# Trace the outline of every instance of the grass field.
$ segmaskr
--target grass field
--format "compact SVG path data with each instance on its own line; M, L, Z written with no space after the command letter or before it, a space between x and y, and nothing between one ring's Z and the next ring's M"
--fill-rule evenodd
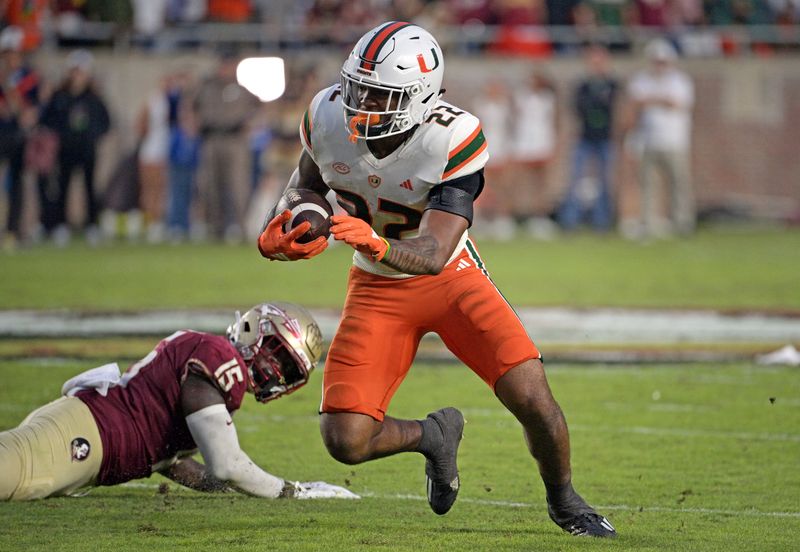
M97 489L84 498L61 498L22 504L0 503L0 550L163 550L190 547L197 550L597 550L793 550L800 525L797 491L800 487L800 374L797 370L746 365L696 365L638 368L555 366L549 369L551 384L570 422L576 487L612 520L620 534L613 543L571 538L550 522L543 507L543 492L515 422L479 380L457 365L416 365L394 400L390 413L415 418L445 404L462 407L468 421L461 450L462 493L452 512L443 517L434 516L424 501L423 458L409 454L351 467L335 463L323 449L318 432L319 372L305 390L264 407L249 398L236 418L243 446L256 461L274 473L303 480L322 479L347 486L365 497L360 501L266 501L235 495L204 495L170 486L166 494L159 493L157 476L131 486ZM33 408L55 397L63 380L86 367L86 362L5 361L0 396L0 427L13 427Z
M602 306L635 307L800 310L800 288L797 284L800 271L800 230L775 229L750 230L726 229L700 232L694 239L659 242L644 246L615 238L580 234L551 242L522 239L509 242L477 242L493 278L508 299L515 305ZM254 247L233 247L206 245L172 246L137 246L118 244L92 249L77 245L67 249L36 248L1 257L0 306L4 308L103 310L129 310L210 307L241 308L273 297L319 307L341 307L352 250L336 246L313 260L293 263L268 262L260 257Z
M424 499L423 457L407 454L352 467L336 463L324 450L318 430L320 371L305 390L264 407L249 398L235 418L243 446L257 463L276 474L300 480L320 479L347 486L364 497L361 501L265 501L237 495L205 495L178 488L157 476L125 486L97 489L84 498L63 498L20 504L0 503L0 550L262 550L602 550L779 551L795 549L800 524L800 370L740 364L598 365L547 365L550 382L571 427L575 487L615 523L620 537L614 541L579 540L563 534L546 516L543 490L516 423L479 380L459 364L431 364L418 362L391 404L390 415L416 418L447 404L461 407L468 421L461 450L462 492L452 512L441 518L432 513ZM773 229L703 231L693 240L640 244L582 234L548 243L522 239L506 243L478 242L494 280L513 304L523 306L690 308L800 312L800 231ZM77 244L67 249L35 248L0 257L0 309L66 309L85 312L153 309L244 308L266 299L295 301L309 306L339 308L342 303L351 250L340 246L307 263L272 263L261 260L253 247L108 245L94 250ZM16 426L32 409L56 397L63 382L76 373L113 359L123 364L145 355L156 340L120 337L84 340L0 339L0 430Z

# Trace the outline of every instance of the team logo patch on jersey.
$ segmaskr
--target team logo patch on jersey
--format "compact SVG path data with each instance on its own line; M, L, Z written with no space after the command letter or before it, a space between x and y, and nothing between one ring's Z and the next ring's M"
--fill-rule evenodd
M368 178L368 182L370 186L374 188L378 188L381 184L382 180L380 176L374 175L369 175Z
M332 167L337 173L342 174L348 174L351 170L349 166L346 164L342 162L333 162Z
M89 456L91 449L89 442L85 438L79 437L72 440L71 445L71 457L73 462L82 462Z

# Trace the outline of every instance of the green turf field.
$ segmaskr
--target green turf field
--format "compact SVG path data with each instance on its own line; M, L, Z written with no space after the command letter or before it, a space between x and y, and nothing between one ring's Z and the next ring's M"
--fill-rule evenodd
M165 495L159 491L160 476L133 485L95 490L87 497L0 504L0 550L241 550L653 550L785 551L795 548L800 519L796 490L800 489L800 371L738 364L666 366L638 368L555 366L549 368L550 383L567 416L572 435L574 478L578 490L614 522L620 535L614 542L579 539L564 534L548 520L543 504L543 492L516 423L475 376L456 365L416 365L392 403L391 414L415 418L448 403L462 408L468 421L460 455L462 492L452 512L441 518L433 514L425 503L422 456L408 454L351 467L335 463L325 452L318 433L319 372L306 389L264 407L248 398L236 419L243 447L255 461L277 474L304 480L322 479L347 486L365 497L360 501L268 501L233 495L204 495L170 485ZM0 393L0 428L13 427L33 408L55 397L64 379L87 367L85 362L49 361L4 361Z
M514 305L596 306L800 310L800 288L797 284L800 271L800 230L780 229L741 230L723 229L701 231L695 238L642 245L615 238L581 234L550 242L522 239L502 243L478 241L479 248L496 283ZM78 245L62 250L46 247L34 248L1 257L0 308L17 308L99 310L128 310L208 307L231 308L250 306L267 298L289 300L312 306L341 307L352 249L342 246L332 248L313 260L290 263L270 262L261 258L254 247L233 247L206 245L154 246L118 244L91 249Z
M88 497L0 505L0 550L326 550L675 550L793 550L800 525L800 370L749 364L681 364L637 366L548 365L549 379L571 425L575 487L615 523L620 537L613 542L576 539L563 534L546 516L543 490L523 444L520 429L479 380L459 364L416 364L391 405L390 415L416 418L447 404L462 408L468 421L461 450L462 492L453 510L443 518L432 514L424 500L423 457L407 454L349 468L329 458L320 440L317 414L321 374L317 371L307 389L264 407L249 398L236 418L243 446L257 462L278 475L304 480L321 479L348 487L364 496L362 501L266 501L230 494L209 496L161 484L159 476L123 487L94 490ZM703 308L800 312L800 231L780 229L718 229L701 231L696 238L643 245L583 234L547 243L524 239L506 243L478 242L495 282L514 305L525 306ZM266 262L252 247L107 245L94 250L78 244L63 250L43 246L0 256L0 308L67 309L86 312L153 309L244 308L266 299L295 301L313 307L341 307L350 257L349 247L333 248L312 261L293 263ZM155 339L118 337L99 339L0 339L0 430L13 427L32 409L56 397L63 381L80 371L114 359L123 364L147 354Z

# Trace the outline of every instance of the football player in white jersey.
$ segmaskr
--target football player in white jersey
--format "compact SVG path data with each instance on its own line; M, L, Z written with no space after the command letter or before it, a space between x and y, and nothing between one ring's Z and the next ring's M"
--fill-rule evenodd
M615 529L577 494L572 487L568 430L562 412L550 392L539 353L515 313L494 286L467 232L473 218L473 203L484 185L483 168L489 156L478 118L440 99L444 58L436 39L419 26L404 22L387 22L363 35L341 68L341 82L316 94L299 127L304 151L287 187L309 189L324 195L331 189L348 215L333 215L332 235L356 249L342 319L328 354L324 372L321 430L328 451L340 462L354 464L402 452L417 451L425 456L429 506L438 514L447 513L455 501L460 484L456 460L464 419L456 408L444 408L421 420L403 420L385 416L390 400L409 369L423 334L436 331L450 350L486 382L520 422L546 488L549 517L572 535L615 536ZM271 214L258 242L262 256L275 260L308 259L322 252L328 244L323 236L304 245L294 241L310 227L305 222L286 234L281 227L291 217L289 210Z

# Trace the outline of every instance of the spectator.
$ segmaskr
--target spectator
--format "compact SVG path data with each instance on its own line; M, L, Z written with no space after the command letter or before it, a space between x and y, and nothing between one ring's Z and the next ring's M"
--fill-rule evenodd
M196 177L199 164L201 143L196 115L193 110L189 109L182 105L183 92L178 98L177 120L171 127L169 154L169 189L167 207L167 226L170 239L174 242L180 242L189 235L191 229L190 216L193 195L196 188ZM173 88L173 93L179 91ZM184 77L180 78L186 82Z
M524 226L530 233L543 238L550 237L554 225L547 217L552 207L550 184L550 172L555 159L558 139L559 117L556 92L553 83L540 71L535 71L514 95L515 118L512 133L512 179L516 186L514 195L509 199L511 213L518 225Z
M510 195L514 197L515 183L510 178L509 164L512 142L511 130L512 126L511 103L507 88L500 79L489 79L482 92L473 100L473 111L480 120L490 153L485 170L487 185L476 202L476 215L484 220L475 227L486 229L489 235L498 239L509 239L513 236L514 224L510 216L509 202L506 198Z
M243 236L241 225L250 188L249 172L250 168L247 128L248 122L259 105L258 100L236 81L237 58L230 52L224 52L221 57L214 73L201 82L194 98L193 105L203 141L199 181L200 194L207 229L215 239L225 239L232 242L240 241Z
M195 23L202 22L207 13L207 0L168 0L167 7L167 20L171 22L180 23Z
M7 183L9 199L8 215L6 223L7 231L3 245L7 249L13 249L21 238L21 219L23 208L24 187L23 176L26 142L37 121L39 104L39 78L35 71L27 64L22 51L24 36L22 29L12 26L4 28L0 36L0 161L8 161L8 169L5 178Z
M493 0L444 0L444 4L453 12L454 23L462 25L482 23L488 25L492 25L497 23L497 16Z
M662 29L666 27L668 16L669 0L635 0L634 4L638 13L638 24L645 27L654 27Z
M546 0L546 9L548 16L548 25L555 26L568 26L574 23L573 11L578 5L582 3L582 0Z
M403 0L401 1L395 1L391 2L390 10L389 14L390 18L396 20L414 22L418 17L422 15L427 5L434 2L427 2L424 0Z
M143 218L140 209L139 142L133 148L120 155L108 177L102 200L103 211L100 215L100 226L104 237L109 238L125 237L131 241L136 241L141 237L143 226Z
M47 18L51 0L0 0L0 28L4 23L22 30L22 40L21 47L24 52L33 51L42 44L42 22Z
M156 90L150 94L140 112L138 122L140 141L139 155L140 193L140 204L147 230L147 240L152 243L160 242L164 238L163 213L167 174L167 161L170 145L170 101L169 96L172 86L170 75L165 75Z
M681 235L687 235L693 232L695 224L695 206L690 176L690 166L691 112L694 101L694 87L689 77L675 66L677 53L670 43L662 39L656 39L647 45L645 52L650 64L649 68L634 75L630 83L628 92L631 100L636 123L634 142L640 155L639 178L641 189L641 200L642 236L646 238L667 235L674 231ZM656 173L661 173L669 187L671 199L671 220L661 222L656 201Z
M500 0L493 3L498 25L498 31L491 45L491 50L496 53L532 57L549 57L552 53L552 46L549 33L542 26L546 21L546 16L543 0Z
M573 49L573 45L569 39L562 39L559 33L559 27L573 26L575 23L575 13L580 11L580 6L584 0L545 0L548 27L555 27L554 29L550 29L553 33L554 38L553 42L553 46L555 50L562 53L569 52Z
M216 21L232 23L239 23L246 22L249 18L251 14L251 9L250 0L208 0L207 9L207 13L209 18Z
M773 16L776 23L780 25L793 25L800 22L800 0L767 0L769 9Z
M167 6L168 0L131 0L133 11L133 29L137 35L138 40L146 48L155 46L158 35L164 28L166 22Z
M93 55L86 50L76 50L69 55L66 62L67 76L44 109L41 122L59 135L60 146L58 158L58 190L54 214L57 226L52 236L58 246L66 245L70 239L70 231L67 225L66 209L70 180L75 169L81 169L84 177L86 208L86 220L84 225L87 241L93 245L99 241L97 201L94 190L96 153L99 140L110 129L110 118L105 103L97 91L93 78Z
M581 186L587 176L587 168L590 161L594 163L597 186L593 204L590 208L592 225L596 230L603 231L610 229L613 217L611 196L612 192L610 174L612 163L612 135L614 106L619 86L615 77L611 74L610 57L605 46L595 44L587 47L585 53L588 75L580 81L576 89L574 99L574 107L580 123L580 136L574 151L572 175L568 189L559 213L559 223L567 230L575 228L581 221L585 208L580 196Z

